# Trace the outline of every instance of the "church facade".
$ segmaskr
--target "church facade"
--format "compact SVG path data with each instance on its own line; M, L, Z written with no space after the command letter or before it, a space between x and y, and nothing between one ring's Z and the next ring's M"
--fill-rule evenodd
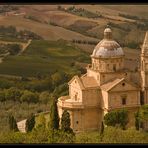
M126 108L129 114L128 115L129 121L128 126L134 126L134 114L142 104L148 104L148 31L146 34L142 49L141 56L141 63L140 70L136 73L131 72L130 70L125 67L125 55L122 49L118 43L113 39L112 35L112 31L109 27L104 30L104 38L96 46L91 56L92 63L86 67L87 73L81 76L74 76L68 84L69 86L69 96L61 96L58 100L58 104L57 102L58 107L59 117L61 118L62 114L64 110L68 110L70 114L71 122L71 128L75 131L96 130L100 128L105 114L113 110L117 109ZM136 74L136 79L133 79L135 74Z

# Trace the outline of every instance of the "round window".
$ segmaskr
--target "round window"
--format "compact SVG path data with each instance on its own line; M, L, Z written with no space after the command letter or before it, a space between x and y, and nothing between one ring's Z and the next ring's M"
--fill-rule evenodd
M125 83L122 83L122 86L125 86Z

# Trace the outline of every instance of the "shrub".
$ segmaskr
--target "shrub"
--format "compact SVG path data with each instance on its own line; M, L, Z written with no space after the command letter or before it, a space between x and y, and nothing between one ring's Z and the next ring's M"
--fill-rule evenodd
M61 130L55 130L54 133L54 138L51 134L48 140L48 142L53 143L60 143L58 144L63 143L74 143L75 141L75 135L74 134L65 132Z
M5 91L3 90L4 91L0 91L0 100L1 102L6 101L5 95Z
M32 131L33 127L34 129L35 123L35 116L32 114L31 114L26 121L26 131L28 132Z
M10 55L14 55L18 54L21 50L21 46L17 44L8 44L8 50L10 54Z
M50 99L50 95L49 92L45 91L43 92L39 95L39 99L42 103L47 104L48 103Z
M26 142L26 135L24 133L16 132L3 132L5 133L1 133L0 136L0 143L9 144L17 144L15 143L20 144L21 144Z
M20 90L14 87L12 87L10 88L5 90L5 99L7 100L20 101L20 98L22 94Z
M104 135L102 141L102 143L121 143L119 144L123 143L127 144L132 143L130 144L141 143L147 143L148 137L147 139L147 134L143 132L137 131L133 128L131 128L127 130L122 130L119 128L109 127L109 125L106 129L105 127Z
M109 126L113 126L120 125L121 128L122 126L122 129L125 129L128 122L128 111L125 109L120 109L122 110L118 110L112 111L106 114L104 117L105 124Z
M42 115L39 115L36 127L39 128L37 127L42 127L44 130L46 127L46 120L44 116L44 114L40 114Z
M18 129L16 121L13 115L9 115L8 119L9 117L9 128L10 130L15 132L19 130Z
M39 100L38 94L32 92L27 90L26 89L23 93L23 94L20 99L21 102L33 103L37 103Z
M68 93L68 85L69 84L65 83L63 84L62 84L55 88L55 89L53 93L57 98L63 95L67 95Z
M138 110L135 114L135 126L136 130L139 130L140 126L139 111Z
M100 143L101 142L101 138L98 132L99 131L95 132L83 132L76 134L76 138L75 143L82 143L80 144L89 143Z
M140 121L148 120L148 105L146 104L142 106L141 107L139 111L139 117Z

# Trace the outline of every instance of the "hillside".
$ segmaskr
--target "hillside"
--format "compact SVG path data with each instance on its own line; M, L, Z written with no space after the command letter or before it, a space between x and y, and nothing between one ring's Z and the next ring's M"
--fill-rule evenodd
M53 99L57 99L61 96L70 95L68 89L68 83L75 74L79 76L85 73L87 64L91 64L91 55L95 47L103 37L103 32L106 26L109 25L113 32L113 37L121 46L125 54L125 66L132 74L132 80L136 82L140 80L136 74L140 64L140 47L143 42L145 33L148 29L148 5L143 6L141 5L68 5L15 5L4 6L0 5L0 120L1 118L0 127L0 139L1 143L29 143L27 142L34 143L38 142L43 143L50 143L49 130L47 129L42 130L41 126L38 130L34 130L26 135L21 135L21 133L10 132L10 115L12 114L16 120L16 122L26 119L33 113L34 114L51 111L51 103ZM99 130L97 133L86 133L78 134L75 140L75 143L89 143L100 142L105 143L134 142L141 142L145 143L147 140L147 134L142 131L128 130L123 130L123 132L117 128L109 130L106 128L103 135L103 140L100 136ZM61 135L61 141L70 140L70 137L66 138L67 134L64 136ZM133 136L135 138L131 140ZM55 135L55 140L57 140Z
M84 53L81 49L77 48L70 44L60 41L54 42L56 41L46 41L43 40L39 41L32 41L30 45L26 48L25 52L21 55L9 56L4 59L3 63L0 64L0 74L18 75L21 76L27 77L28 76L37 76L35 75L40 74L44 75L52 73L58 70L59 71L63 71L69 73L76 73L77 71L77 63L85 62L88 63L90 62L89 56L85 51ZM74 63L73 67L72 68L71 64ZM75 58L76 59L78 60L76 62Z
M118 41L125 51L127 62L126 64L128 67L134 69L137 65L137 59L139 59L140 47L143 41L145 33L147 29L146 19L148 19L147 6L137 5L72 5L17 5L17 10L3 13L2 12L0 16L1 26L15 26L17 30L29 30L33 32L42 37L45 41L35 41L31 44L23 55L17 56L8 56L0 66L0 73L5 74L24 75L25 72L29 75L37 73L38 69L43 68L41 73L48 73L53 64L56 64L57 67L52 68L57 70L57 68L69 71L65 66L66 60L68 60L71 54L74 54L74 50L71 51L71 48L78 48L87 56L91 54L95 46L103 37L103 32L106 25L109 24L113 31L114 39ZM67 53L66 49L61 51L57 51L59 47L55 45L60 43L55 41L62 40L60 39L68 41L65 45L61 46L68 48L66 44L70 41L71 46L68 53ZM48 41L54 41L54 46L51 51L51 45ZM137 23L145 23L146 27L144 27ZM60 52L63 52L63 54L68 54L62 57ZM25 71L28 66L30 73ZM55 57L52 59L53 52ZM129 67L130 64L135 66ZM48 49L48 52L43 52ZM86 61L81 60L81 63ZM90 60L89 56L87 60ZM62 59L63 63L60 61ZM38 44L35 46L34 44ZM58 52L60 53L54 54ZM50 58L53 60L49 60ZM39 61L36 63L35 61ZM28 61L28 63L24 61Z
M17 16L2 16L0 17L1 25L8 26L12 25L13 26L17 26L15 27L19 30L30 30L37 33L39 35L43 37L44 39L49 40L57 40L62 38L63 39L67 40L76 39L80 39L82 38L88 40L93 40L93 38L87 37L84 36L78 33L65 29L61 27L54 26L46 24L43 24L39 22L34 21Z
M59 40L57 39L71 40L75 39L80 40L91 40L95 41L102 38L102 31L109 22L113 23L110 26L115 30L115 38L121 41L124 37L126 41L130 42L134 40L139 43L144 36L145 30L141 29L142 28L137 28L137 24L134 22L143 23L139 20L133 19L135 15L140 19L144 18L147 19L148 17L147 9L148 5L89 5L75 5L73 10L71 10L73 5L60 5L60 9L58 5L33 5L29 6L28 4L23 6L17 6L20 8L16 12L12 13L8 13L8 15L4 14L0 17L1 25L13 25L17 27L17 29L24 29L31 30L36 33L40 35L47 40ZM89 15L92 16L96 15L101 16L96 18L89 17ZM134 38L139 34L138 38Z

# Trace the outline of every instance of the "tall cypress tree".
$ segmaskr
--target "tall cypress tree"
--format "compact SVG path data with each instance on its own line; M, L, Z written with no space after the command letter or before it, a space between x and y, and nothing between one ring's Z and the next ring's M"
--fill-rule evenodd
M102 120L101 125L100 135L102 135L104 132L104 124Z
M15 132L19 130L18 129L16 121L13 115L9 115L9 128L10 130Z
M50 121L49 125L50 129L54 129L53 130L55 129L58 130L59 128L59 118L57 106L57 102L55 97L53 95L52 97L52 103L50 113Z
M139 119L138 112L136 112L135 115L135 126L136 130L139 130L140 122L139 124Z
M71 128L70 127L70 123L71 125L70 120L70 115L68 111L66 110L65 109L62 115L61 122L61 129L65 132L73 132Z
M35 123L35 115L31 114L28 118L26 122L26 130L27 132L32 131L33 127L34 129Z

